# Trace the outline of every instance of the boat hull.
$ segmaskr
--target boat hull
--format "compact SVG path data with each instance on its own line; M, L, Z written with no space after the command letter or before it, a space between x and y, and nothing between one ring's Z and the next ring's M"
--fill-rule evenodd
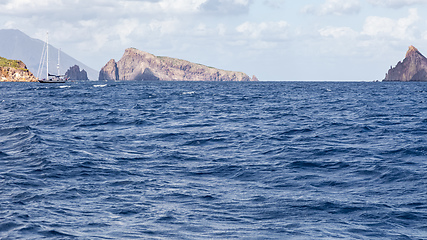
M66 83L66 81L51 81L47 80L49 81L43 80L39 80L39 83Z
M41 83L64 83L68 80L67 77L66 77L62 75L50 75L49 73L49 78L47 79L42 79L38 81Z

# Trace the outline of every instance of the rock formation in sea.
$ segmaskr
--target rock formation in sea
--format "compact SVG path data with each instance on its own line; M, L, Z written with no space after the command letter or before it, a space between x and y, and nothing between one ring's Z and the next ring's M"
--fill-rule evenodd
M222 70L194 63L184 60L167 57L161 57L133 48L128 48L121 59L117 62L112 58L101 70L99 74L99 80L150 80L179 81L246 81L257 80L255 76L252 80L247 74L240 72Z
M427 58L422 55L415 46L410 46L408 51L407 51L405 59L403 61L399 61L395 68L391 67L383 81L427 81Z
M99 80L119 80L118 70L116 61L113 59L111 59L101 70L99 74Z
M75 66L70 67L65 74L67 76L69 80L89 80L87 74L87 73L83 68L80 72L80 67L77 65L73 65Z
M26 66L22 61L18 60L11 60L4 58L0 57L0 82L37 82L38 79L28 70Z

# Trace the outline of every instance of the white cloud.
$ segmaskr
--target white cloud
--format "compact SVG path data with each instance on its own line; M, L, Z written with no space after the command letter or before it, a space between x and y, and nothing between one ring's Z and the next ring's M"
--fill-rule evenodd
M181 33L185 31L189 32L188 24L196 24L190 21L198 16L202 10L200 6L209 0L122 0L116 1L94 0L42 0L38 1L28 0L0 0L0 22L2 19L4 24L0 24L0 28L17 28L37 38L44 39L45 33L49 30L52 43L70 46L78 46L79 50L93 52L113 44L124 48L131 44L141 42L168 35ZM247 4L247 0L238 3Z
M389 37L397 39L415 39L415 32L416 28L415 24L420 20L417 9L409 9L409 16L405 18L401 18L397 20L394 20L390 18L374 16L368 17L365 22L363 29L362 34L373 37Z
M264 4L269 7L274 8L276 9L281 8L282 4L283 6L285 2L285 0L264 0Z
M387 7L396 8L418 4L426 4L427 2L427 0L368 0L368 2L374 5L379 6Z
M142 13L150 14L167 13L184 14L200 12L201 6L210 0L141 0L137 1L133 0L106 1L100 0L89 0L85 1L75 0L44 0L40 1L28 0L8 0L0 2L0 13L11 15L22 14L37 14L49 12L53 13L73 15L84 13L98 14L109 13L113 13L117 16L126 15L131 15L135 14L139 15Z
M200 7L200 9L204 12L218 13L225 14L238 14L247 13L252 2L252 0L206 0Z
M238 34L235 39L237 39L231 44L247 48L246 51L250 51L255 49L260 50L273 49L285 41L290 40L290 26L287 22L283 21L279 21L275 22L263 22L259 23L249 22L245 22L234 29Z
M138 19L134 18L131 18L127 19L120 19L115 27L115 31L114 32L118 35L120 39L123 44L131 44L131 39L129 39L129 37L135 30L139 28L141 24Z
M326 2L320 5L306 5L302 10L303 13L319 15L339 15L354 14L359 12L361 8L359 0L326 0Z
M348 27L325 27L327 28L322 28L319 30L319 34L323 37L330 37L338 39L339 38L353 38L358 36L360 34L359 33L352 29Z
M202 4L203 4L208 0L163 0L155 4L161 5L160 6L162 10L162 11L166 12L185 13L189 13L196 12L200 9Z
M55 8L57 9L61 9L65 6L64 5L61 0L46 0L42 1L22 0L11 0L7 1L4 1L0 2L0 12L1 14L10 15L27 14L45 12L48 10Z
M240 33L249 38L256 39L271 41L286 40L289 36L288 35L289 24L284 21L280 21L276 22L262 22L260 23L246 22L238 26L236 29L237 32Z
M227 27L223 24L218 24L218 26L216 28L217 31L219 36L225 36L227 32Z
M172 34L182 30L183 29L179 26L181 25L179 20L175 19L167 19L163 20L155 20L151 22L150 21L149 27L150 25L150 31L159 33L162 35Z

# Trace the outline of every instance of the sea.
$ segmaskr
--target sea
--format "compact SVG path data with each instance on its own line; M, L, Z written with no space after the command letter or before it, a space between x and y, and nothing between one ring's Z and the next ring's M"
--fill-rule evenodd
M305 239L427 239L427 83L335 82L211 82L78 81L61 84L19 83L0 83L0 239Z

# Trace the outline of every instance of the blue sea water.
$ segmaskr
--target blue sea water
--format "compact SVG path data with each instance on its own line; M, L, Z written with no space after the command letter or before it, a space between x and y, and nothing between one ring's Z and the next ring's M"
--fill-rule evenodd
M35 83L1 83L0 91L0 239L427 239L427 83L348 83L314 82L131 82L75 82L46 85Z

